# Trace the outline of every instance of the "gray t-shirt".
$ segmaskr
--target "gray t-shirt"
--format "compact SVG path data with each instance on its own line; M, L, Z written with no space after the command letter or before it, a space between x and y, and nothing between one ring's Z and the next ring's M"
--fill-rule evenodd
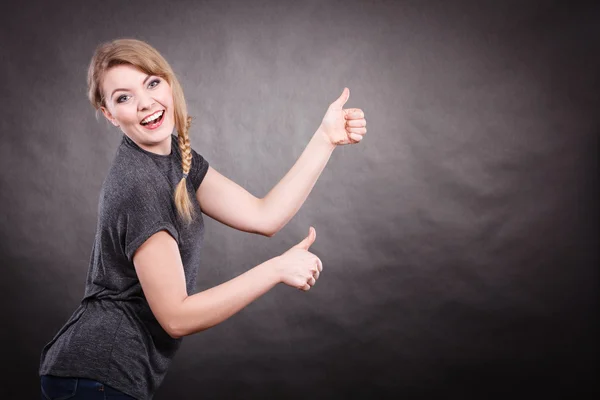
M188 226L179 219L173 200L175 187L182 177L181 157L176 135L172 135L172 150L170 155L160 155L144 150L124 134L105 180L99 197L97 229L91 255L83 299L68 321L42 350L39 374L78 377L97 380L139 399L151 399L164 377L182 339L173 339L163 329L154 316L144 295L132 261L135 250L157 231L166 230L177 242L183 264L188 295L194 294L204 234L204 225L200 207L194 195L208 169L208 162L193 150L192 166L187 181L188 192L196 210L196 219Z

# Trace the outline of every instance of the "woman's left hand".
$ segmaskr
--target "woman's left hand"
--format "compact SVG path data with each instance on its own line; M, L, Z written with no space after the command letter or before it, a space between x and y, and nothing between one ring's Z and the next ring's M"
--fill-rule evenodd
M335 145L353 144L361 141L366 133L366 122L363 111L358 108L343 109L342 107L347 101L349 97L349 88L344 88L341 96L330 105L323 119L319 129L325 136L326 140Z

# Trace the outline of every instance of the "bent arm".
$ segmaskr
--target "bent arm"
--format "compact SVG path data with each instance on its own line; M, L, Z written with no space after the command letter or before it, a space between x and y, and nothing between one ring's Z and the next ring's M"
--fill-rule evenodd
M271 259L224 283L191 296L187 295L183 266L176 241L165 230L156 233L140 246L134 255L133 262L145 296L153 313L164 330L173 338L177 338L205 330L222 322L241 310L280 282Z
M173 333L177 337L189 335L212 327L224 321L244 308L249 304L267 292L279 282L274 273L274 269L268 265L269 261L266 261L238 276L219 285L185 298L180 307L173 322Z
M323 132L317 130L301 155L294 165L281 180L261 201L261 213L269 225L269 236L273 235L284 227L298 211L305 201L321 174L336 146L330 143L326 138Z
M285 226L298 211L314 186L328 161L335 146L328 141L322 132L318 130L292 168L274 188L263 198L258 198L236 183L209 166L208 170L202 182L196 192L196 197L204 213L217 221L242 231L259 234L271 237Z
M220 222L226 225L241 231L269 236L268 227L263 218L260 205L261 200L236 183L209 166L206 174L196 192L196 197L203 213Z

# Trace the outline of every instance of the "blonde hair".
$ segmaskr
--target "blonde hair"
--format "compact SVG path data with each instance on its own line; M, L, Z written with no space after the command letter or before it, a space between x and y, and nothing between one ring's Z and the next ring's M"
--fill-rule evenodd
M119 65L132 65L146 74L158 76L166 80L172 88L175 126L178 134L178 140L182 161L183 174L189 173L192 165L192 153L188 132L192 119L187 113L187 107L181 86L174 72L171 67L158 51L148 44L142 41L134 39L118 39L111 42L102 43L96 49L89 66L87 78L88 88L88 98L97 113L101 106L107 108L101 88L102 80L106 72L112 67ZM186 223L190 223L196 215L187 190L186 180L184 176L176 187L174 195L175 206L179 214Z

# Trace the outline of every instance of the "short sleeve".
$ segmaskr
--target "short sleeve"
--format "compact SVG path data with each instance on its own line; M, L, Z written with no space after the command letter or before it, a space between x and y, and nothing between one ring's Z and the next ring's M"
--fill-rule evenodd
M119 219L120 231L123 233L122 238L124 245L124 251L127 258L131 263L136 251L146 240L156 233L162 230L166 230L175 240L179 245L179 236L174 219L171 203L169 196L152 186L135 185L137 190L130 190L127 197L121 202Z
M192 167L190 172L189 177L191 181L195 192L196 192L205 176L208 170L209 164L207 160L203 156L199 154L192 148Z

